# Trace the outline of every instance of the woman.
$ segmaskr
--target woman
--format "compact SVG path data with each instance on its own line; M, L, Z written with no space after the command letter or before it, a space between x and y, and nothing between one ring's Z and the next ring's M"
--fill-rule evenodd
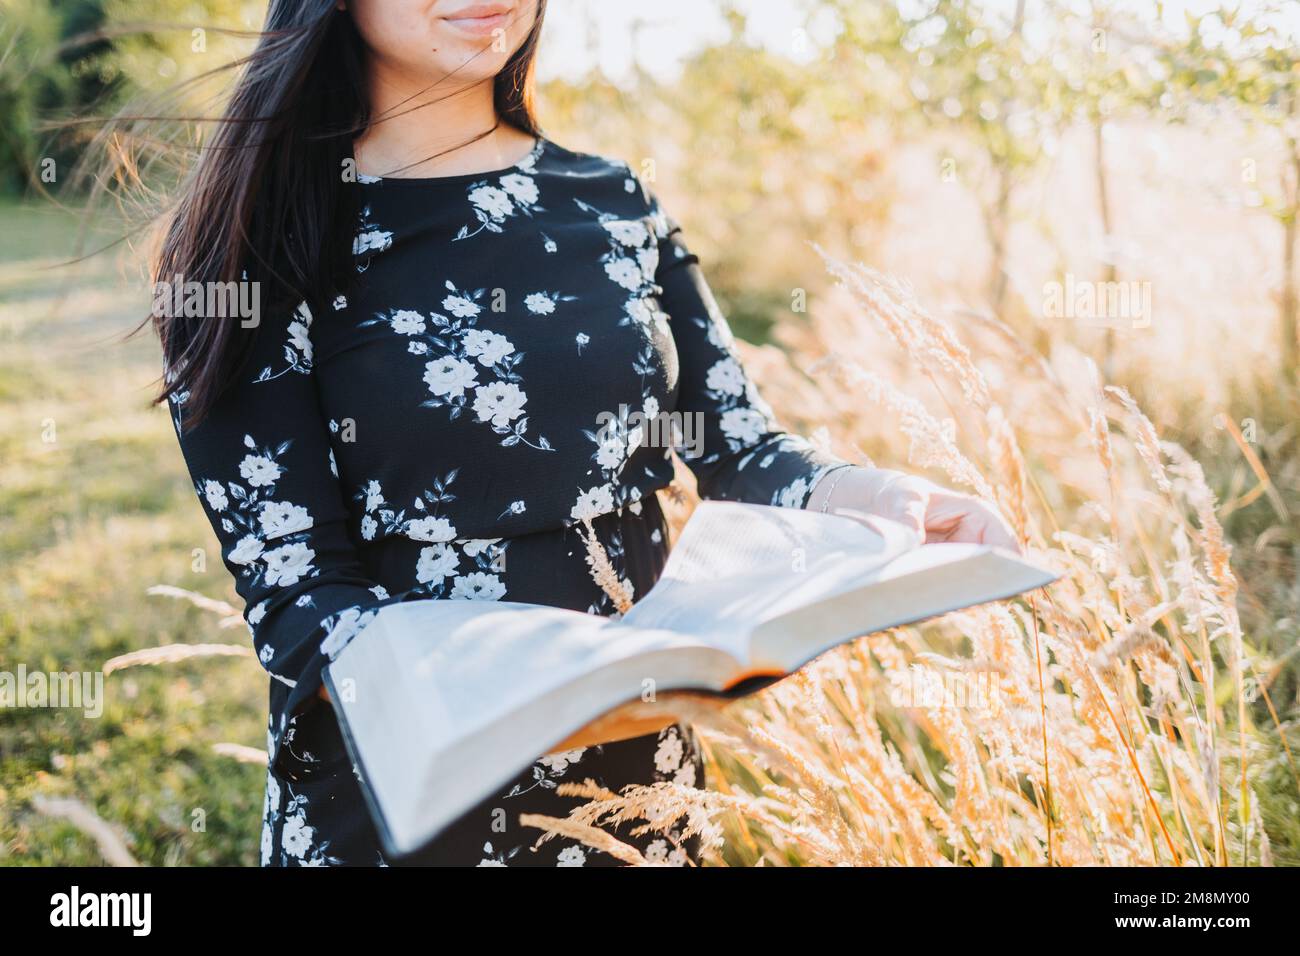
M384 856L321 688L321 668L387 603L426 599L513 600L609 614L615 607L587 570L580 523L586 518L633 599L649 590L666 559L666 526L654 493L672 480L670 450L646 444L625 413L677 413L702 427L686 456L703 496L825 510L851 506L910 522L931 537L1014 544L991 507L909 476L834 461L780 430L737 361L728 329L679 231L626 163L571 151L541 136L531 105L532 66L545 0L272 0L262 41L241 74L226 115L184 190L156 268L160 280L257 282L260 321L179 316L158 319L167 368L165 389L187 464L240 592L259 658L270 675L269 767L261 856L271 865L384 864ZM519 827L520 812L564 815L577 801L556 796L557 783L589 779L611 789L660 780L703 784L691 733L666 715L653 726L617 714L587 729L460 820L413 862L498 865L613 864L612 858L564 839L533 847L539 833ZM636 839L649 858L685 862L696 850L680 832Z

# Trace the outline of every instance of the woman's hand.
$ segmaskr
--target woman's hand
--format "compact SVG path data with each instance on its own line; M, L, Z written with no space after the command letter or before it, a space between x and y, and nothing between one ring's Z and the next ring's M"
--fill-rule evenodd
M899 522L919 533L925 542L964 542L988 544L1019 552L1020 547L1012 530L995 506L985 500L946 489L922 477L891 470L851 466L827 473L817 484L807 504L808 510L834 512L841 509L862 511Z

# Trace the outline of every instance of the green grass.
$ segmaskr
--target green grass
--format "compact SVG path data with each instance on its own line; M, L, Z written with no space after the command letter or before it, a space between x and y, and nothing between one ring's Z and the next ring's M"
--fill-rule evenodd
M179 601L145 595L149 585L166 583L234 601L233 587L219 560L216 541L196 504L166 413L150 402L159 367L157 347L149 333L122 341L148 309L144 286L128 287L132 264L117 251L70 266L79 220L72 214L37 205L5 205L0 217L0 468L0 671L98 671L107 659L127 651L176 642L247 643L244 629L217 630L216 619ZM117 830L136 859L147 864L253 864L257 858L263 770L213 753L217 742L264 746L265 677L251 656L116 671L105 679L105 711L96 719L68 709L0 708L0 864L102 864L95 842L69 824L37 813L34 796L76 797ZM203 573L191 570L195 548L208 555Z

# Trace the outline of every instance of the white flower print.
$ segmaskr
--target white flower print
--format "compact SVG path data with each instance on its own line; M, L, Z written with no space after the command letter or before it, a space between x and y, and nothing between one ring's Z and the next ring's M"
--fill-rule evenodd
M711 308L709 317L711 321L706 324L706 334L710 344L721 351L730 353L734 347L734 337L726 320L715 308Z
M312 518L305 508L286 502L276 502L268 501L263 504L259 517L259 521L266 539L270 540L286 536L295 532L304 530L312 526Z
M491 367L515 351L515 347L505 336L489 331L477 329L470 329L464 335L462 340L467 354L477 357L479 364L485 367Z
M498 516L498 520L508 515L517 515L526 513L526 502L523 500L515 500Z
M260 557L264 549L264 543L255 535L245 535L229 553L228 557L231 562L240 565L251 565Z
M757 411L748 407L738 407L723 412L720 418L720 428L726 437L743 445L750 445L757 441L765 431L767 423L765 417Z
M659 255L657 246L651 245L646 248L639 250L636 255L638 265L641 270L644 283L653 284L659 261Z
M300 812L286 817L281 836L281 844L283 849L289 856L301 859L311 850L315 830L307 824L304 815Z
M463 544L463 550L466 555L470 557L475 557L484 552L499 542L502 538L493 538L489 539L468 539Z
M289 586L297 583L301 578L310 576L313 570L311 563L315 557L315 551L300 542L285 545L271 551L265 552L263 556L266 565L265 576L266 583L271 586Z
M270 366L264 367L254 381L258 382L269 381L291 372L310 374L312 366L313 349L309 331L312 323L312 314L306 302L302 302L295 311L292 319L287 326L287 336L283 351L285 366L278 372L273 372Z
M271 806L278 807L280 800L280 787L279 782L273 776L268 778L267 785L267 801ZM271 735L268 729L268 750L270 749L271 741Z
M416 580L422 584L440 585L445 578L453 574L457 569L459 558L453 548L445 543L441 543L421 549L416 568Z
M661 773L673 773L680 767L684 753L683 741L675 728L671 727L661 736L655 755L655 761L656 769Z
M471 189L468 195L468 199L478 210L492 220L501 220L513 214L513 207L509 193L498 187L485 185Z
M580 867L584 866L586 859L586 854L579 845L569 845L558 854L556 863L557 867Z
M473 572L456 579L450 595L450 599L463 600L478 600L493 601L500 600L507 590L497 575L480 572Z
M627 220L611 219L601 223L604 229L621 245L635 247L640 247L648 240L648 232L644 223L636 220Z
M362 209L361 218L357 234L354 239L353 254L358 257L368 252L378 252L388 249L392 242L392 232L378 227L371 221L371 209L367 206Z
M347 307L347 300L345 296L339 295L333 301L333 307L336 311L344 309Z
M571 518L576 521L591 519L612 511L614 507L612 486L608 485L601 485L580 493L576 503L571 510Z
M254 626L260 623L265 616L266 612L266 601L257 603L248 613L247 616L248 623Z
M627 457L627 443L623 435L616 429L608 429L599 444L596 456L596 461L601 468L608 470L621 468Z
M320 646L320 651L332 660L346 647L357 634L372 621L377 612L373 610L364 610L359 607L351 607L338 612L321 623L327 633Z
M364 491L365 501L364 507L367 512L374 510L386 503L379 482L371 480L367 485Z
M508 427L509 423L522 414L523 407L527 401L527 395L515 384L502 382L496 382L476 388L473 408L479 421L491 421L494 426L501 428Z
M219 482L208 479L203 484L203 494L210 509L214 511L222 511L228 506L229 502L223 487Z
M225 555L230 564L239 568L238 575L268 586L289 585L317 573L312 563L316 553L307 545L307 531L313 527L313 518L306 507L278 498L275 484L287 471L277 460L291 448L292 440L260 449L251 435L244 435L243 444L248 451L238 465L239 474L247 484L231 481L224 485L213 479L196 479L195 489L208 500L216 499L221 505L221 532L231 537ZM249 613L249 626L255 626L266 613L264 605ZM281 546L268 551L267 542L275 540Z
M517 846L507 851L495 852L490 841L483 846L483 857L476 867L508 867L507 859L514 856L520 850Z
M517 214L528 216L544 210L538 204L540 192L533 174L536 161L542 150L542 141L539 140L533 151L509 171L497 177L496 185L485 179L470 184L466 195L479 226L471 232L469 225L460 227L453 241L465 240L484 231L503 233L505 220Z
M367 514L362 517L360 524L360 530L363 540L369 541L373 540L378 529L378 524L373 516Z
M563 751L550 753L536 760L531 768L532 784L526 787L519 783L515 784L506 797L515 797L538 788L545 790L554 790L559 784L561 778L573 767L579 765L589 748L581 747Z
M408 349L412 354L434 354L425 364L424 382L429 386L430 397L419 404L424 408L447 408L449 419L454 421L471 408L477 421L488 423L501 438L499 443L503 448L521 444L540 451L556 451L544 435L529 438L529 420L522 412L527 400L518 368L524 356L507 336L475 324L485 308L479 304L487 289L461 290L449 279L444 284L449 293L441 303L450 315L430 313L425 331L411 333ZM557 293L539 292L533 295L549 298L550 304L574 298ZM390 323L385 318L362 321L361 326Z
M528 176L517 174L510 174L500 178L499 182L512 199L524 205L531 205L536 203L539 197L539 193L535 180Z
M261 455L246 455L239 465L239 471L242 478L255 488L265 487L274 484L282 473L279 465L271 458Z
M456 535L454 526L445 518L429 516L422 518L412 519L406 523L405 535L409 538L416 541L438 543L450 541L454 539Z
M469 389L478 385L477 372L473 364L451 356L446 356L427 363L424 379L432 394L443 398L460 397Z
M274 825L279 813L280 787L272 772L268 770L265 789L260 847L260 865L265 866L270 863L274 845L273 836ZM272 748L273 744L268 731L268 751Z
M502 539L457 539L454 523L439 511L458 498L451 489L459 471L454 469L445 475L434 479L431 486L414 499L410 509L395 510L384 501L380 483L371 479L354 496L354 500L366 502L367 511L362 520L363 535L400 535L410 540L428 543L428 547L420 549L413 571L420 592L444 599L454 587L459 587L458 597L470 597L483 600L497 600L505 593L505 585L490 573L478 579L472 575L463 583L456 577L465 561L470 562L470 572L504 571L503 561L509 542ZM408 510L416 512L413 516L408 515Z
M609 278L624 288L633 291L639 290L645 279L639 264L636 260L624 257L617 257L606 261L604 268Z
M706 375L706 385L709 389L723 394L737 396L744 393L746 380L739 364L733 358L727 357L713 364L709 369Z
M688 859L686 852L681 846L671 848L666 840L660 839L652 842L646 849L645 856L649 862L665 866L683 867L687 865Z
M307 325L300 321L295 321L290 323L288 327L289 339L289 345L300 352L306 364L310 364L313 358L312 343L309 337Z
M273 825L272 820L264 818L261 834L259 856L259 864L264 867L270 863L273 849ZM269 803L264 810L265 816L270 817L270 807Z
M545 315L552 314L555 310L555 300L550 294L542 293L532 293L526 297L524 301L525 307L529 312L539 315Z
M377 229L370 229L358 233L354 241L353 251L356 256L369 251L381 251L391 246L392 233Z
M801 508L809 490L806 478L800 477L780 491L777 496L777 503L779 507L796 508Z
M564 774L571 765L578 763L588 748L582 747L563 751L553 752L538 759L537 763L554 775Z
M442 299L442 307L458 318L468 318L478 315L483 308L473 301L454 292Z
M426 328L424 317L418 312L403 309L394 311L389 320L394 332L404 335L412 335L424 332Z
M638 297L628 299L624 306L625 313L636 323L642 326L648 326L654 321L656 313L647 299Z

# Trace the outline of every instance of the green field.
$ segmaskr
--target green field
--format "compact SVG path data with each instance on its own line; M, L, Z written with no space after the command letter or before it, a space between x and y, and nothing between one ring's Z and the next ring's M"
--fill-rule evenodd
M112 656L174 642L248 644L243 626L221 630L216 616L178 600L145 594L150 585L169 584L231 601L234 595L214 538L197 506L166 413L150 403L159 365L157 344L148 330L124 340L149 306L142 281L132 281L140 258L122 247L75 265L62 265L74 251L79 222L75 215L33 205L0 205L0 573L0 671L98 671ZM76 798L114 828L136 860L145 864L255 864L264 770L213 752L216 743L264 746L265 678L253 657L212 658L121 670L106 676L103 715L93 719L71 709L0 708L0 865L102 863L97 842L69 822L36 811L34 797ZM207 568L196 573L194 549L202 549ZM90 245L114 238L104 231Z

